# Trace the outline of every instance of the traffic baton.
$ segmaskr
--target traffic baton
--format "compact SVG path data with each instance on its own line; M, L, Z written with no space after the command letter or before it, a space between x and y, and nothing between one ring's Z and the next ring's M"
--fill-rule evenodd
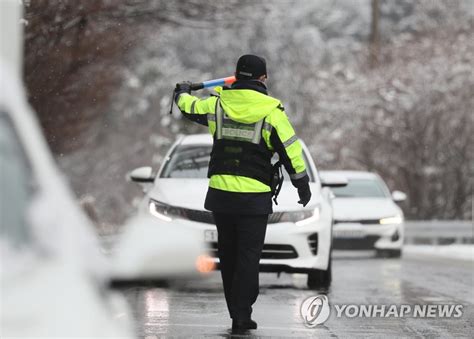
M236 79L235 76L229 76L231 77L227 77L218 79L210 80L199 83L195 83L191 84L191 90L195 91L198 90L206 88L214 87L218 86L231 85L234 81L235 83Z
M205 88L209 88L219 86L230 85L236 81L236 80L235 76L230 76L228 77L211 80L206 81L199 83L192 83L190 87L192 91L200 90ZM173 107L174 103L174 96L173 96L171 101L170 114L172 114Z

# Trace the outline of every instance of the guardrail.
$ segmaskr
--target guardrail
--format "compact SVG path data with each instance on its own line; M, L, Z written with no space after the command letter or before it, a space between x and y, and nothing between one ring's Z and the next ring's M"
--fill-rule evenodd
M441 245L458 243L457 244L474 244L474 230L472 221L445 220L441 221L405 221L405 244L426 244Z

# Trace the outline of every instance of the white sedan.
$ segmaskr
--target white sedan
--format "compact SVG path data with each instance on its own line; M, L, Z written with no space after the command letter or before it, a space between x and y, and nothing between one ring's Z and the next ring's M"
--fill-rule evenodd
M320 177L325 178L333 176L344 176L348 181L347 186L332 189L335 196L333 201L334 215L334 248L339 249L357 250L376 249L378 254L382 256L397 257L401 255L404 236L404 218L402 210L395 202L400 202L406 199L406 195L399 191L390 192L382 178L375 173L358 171L322 171Z
M332 218L331 193L329 189L322 186L338 186L347 184L344 178L334 178L331 182L321 183L317 170L306 146L302 142L312 193L312 199L306 207L297 204L298 198L297 192L287 177L278 199L278 205L274 207L274 213L270 215L266 235L262 256L260 263L262 272L308 273L308 287L313 288L329 287L331 280L331 248ZM130 172L131 179L144 185L150 185L140 207L141 214L151 214L159 221L185 225L201 231L203 238L207 243L215 262L218 263L217 254L217 233L212 214L204 209L204 202L208 186L207 172L213 140L209 134L185 136L176 141L169 151L157 175L153 175L150 167L143 167Z

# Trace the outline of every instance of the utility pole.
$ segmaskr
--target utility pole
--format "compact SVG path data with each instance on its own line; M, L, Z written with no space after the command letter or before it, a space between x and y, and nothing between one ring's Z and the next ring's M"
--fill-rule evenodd
M371 28L369 44L370 60L370 68L374 68L378 65L380 48L379 20L379 0L371 0Z

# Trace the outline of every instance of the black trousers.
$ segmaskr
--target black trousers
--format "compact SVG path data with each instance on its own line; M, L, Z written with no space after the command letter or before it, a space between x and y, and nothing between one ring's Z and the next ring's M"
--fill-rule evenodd
M264 242L268 218L268 214L262 215L247 215L220 213L214 213L214 218L216 223L218 234L218 252L226 302L231 318L235 320L246 320L250 319L252 311L252 306L255 302L259 293L259 263Z

